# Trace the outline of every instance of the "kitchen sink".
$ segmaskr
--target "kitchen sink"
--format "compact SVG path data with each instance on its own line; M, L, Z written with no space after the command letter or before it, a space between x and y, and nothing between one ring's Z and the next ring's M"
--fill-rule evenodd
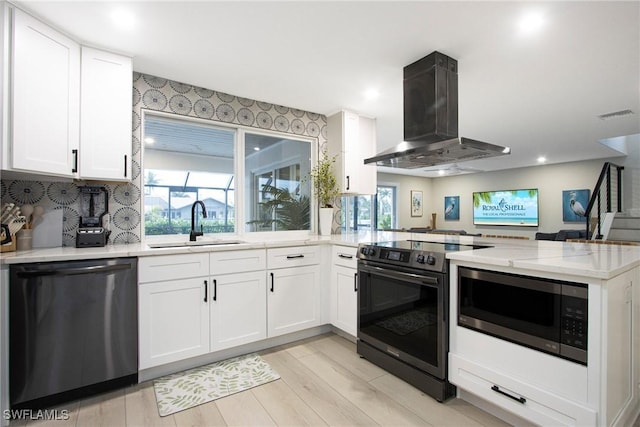
M148 243L147 245L151 248L169 248L178 247L201 246L210 246L233 245L240 244L245 242L238 240L203 240L199 241L184 241L168 242Z

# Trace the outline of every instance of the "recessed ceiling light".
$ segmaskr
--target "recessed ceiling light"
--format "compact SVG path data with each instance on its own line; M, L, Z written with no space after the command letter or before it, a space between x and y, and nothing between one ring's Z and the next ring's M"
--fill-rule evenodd
M442 176L443 175L445 174L445 170L441 170L443 169L439 170L438 171L438 175Z
M519 29L522 34L532 34L539 31L544 25L545 21L543 15L539 12L529 12L523 16L520 20L518 24Z
M254 151L260 151L260 147L256 146L255 148L254 146Z
M155 143L155 139L151 137L146 137L145 136L144 141L147 144L151 144Z
M537 158L537 162L540 163L545 163L547 159L545 158L547 157L541 156Z
M135 24L135 18L132 12L123 8L119 8L113 10L111 14L111 19L114 24L119 28L125 30L130 30L134 28Z
M372 88L365 90L364 95L365 99L369 100L373 100L377 99L380 95L379 91L376 89Z

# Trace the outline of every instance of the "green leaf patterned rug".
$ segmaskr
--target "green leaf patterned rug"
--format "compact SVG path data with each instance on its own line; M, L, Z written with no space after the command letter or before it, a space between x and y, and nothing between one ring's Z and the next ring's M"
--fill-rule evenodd
M280 375L272 369L270 365L256 354L248 354L163 377L153 382L160 416L166 416L178 412L239 392L279 379Z

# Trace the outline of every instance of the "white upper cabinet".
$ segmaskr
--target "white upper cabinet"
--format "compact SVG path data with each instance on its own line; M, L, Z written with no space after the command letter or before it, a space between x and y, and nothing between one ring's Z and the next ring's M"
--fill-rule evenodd
M82 47L81 114L80 137L81 141L80 160L80 177L90 179L129 180L131 175L131 158L132 120L132 79L133 74L131 58L87 47Z
M338 155L335 169L342 194L375 194L377 190L376 165L364 165L364 159L375 156L376 140L375 120L360 116L350 111L342 111L327 118L327 140L329 155Z
M11 169L61 176L74 176L77 168L77 152L79 144L80 92L80 48L79 44L32 17L17 9L13 9L13 31L11 43L11 82L12 86L10 122L11 126Z
M132 89L133 70L131 58L85 47L13 6L3 3L1 7L2 31L0 35L0 47L3 63L0 73L2 88L2 115L1 119L2 169L53 176L114 181L127 181L131 177Z

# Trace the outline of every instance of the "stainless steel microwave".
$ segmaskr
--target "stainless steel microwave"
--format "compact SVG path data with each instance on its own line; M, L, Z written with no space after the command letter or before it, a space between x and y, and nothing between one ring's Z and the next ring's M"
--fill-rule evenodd
M587 361L588 305L588 290L586 284L561 281L462 267L458 271L458 325L586 365Z

